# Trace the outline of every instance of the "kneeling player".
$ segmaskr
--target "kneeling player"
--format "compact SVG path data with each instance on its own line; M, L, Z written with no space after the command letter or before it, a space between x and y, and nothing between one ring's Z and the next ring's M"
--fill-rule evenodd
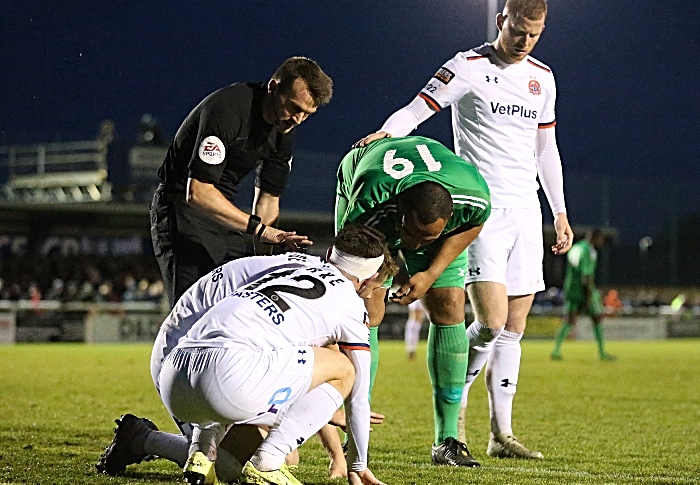
M163 359L172 349L182 336L207 309L240 286L265 274L272 272L287 274L297 268L307 266L317 266L322 263L318 259L298 254L288 254L284 256L248 258L227 264L200 280L180 301L164 324L154 347L152 366L154 381L158 380ZM123 418L114 441L101 461L100 466L107 472L123 472L124 467L128 464L140 461L143 457L144 449L139 450L137 460L133 460L134 454L131 449L136 448L129 438L137 431L150 436L145 440L149 452L174 459L182 464L187 452L188 444L185 437L149 432L150 422L128 415ZM192 447L202 446L206 448L212 441L212 436L222 432L222 427L208 426L200 436L196 429ZM228 453L219 450L217 464L217 471L220 476L227 461L231 461ZM394 273L396 268L391 266L388 259L382 268L382 278ZM229 469L229 473L223 473L227 481L233 480ZM180 460L172 456L174 450L179 450ZM231 272L231 265L238 265L235 274ZM119 453L114 453L115 447L126 449ZM342 247L343 239L340 234L338 247ZM355 237L351 229L347 237ZM128 417L128 427L122 425ZM150 439L158 436L158 440ZM208 436L205 440L202 435ZM214 450L213 457L217 456Z

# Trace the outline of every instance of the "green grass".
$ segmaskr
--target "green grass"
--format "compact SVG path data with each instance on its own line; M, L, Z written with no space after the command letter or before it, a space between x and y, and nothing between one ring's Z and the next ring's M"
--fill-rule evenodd
M671 484L700 483L700 447L697 442L700 411L700 340L609 343L609 351L619 356L617 363L598 362L593 343L566 342L563 362L549 361L551 342L531 341L523 342L523 360L514 413L514 430L526 444L545 453L545 461L499 460L484 455L488 439L488 406L482 377L471 389L467 434L471 451L484 465L479 469L457 469L431 466L429 452L433 431L431 393L425 362L424 342L416 361L406 361L401 342L382 342L380 368L375 388L373 408L388 415L384 425L375 427L371 448L371 469L387 484L555 484L566 483L597 484ZM164 430L176 430L151 384L149 372L150 347L144 345L98 346L52 344L0 346L0 483L73 484L179 483L182 477L179 468L163 459L128 468L126 476L114 478L95 474L94 464L102 450L111 441L113 420L125 411L151 418ZM330 483L326 476L327 459L315 438L302 447L298 477L307 484Z

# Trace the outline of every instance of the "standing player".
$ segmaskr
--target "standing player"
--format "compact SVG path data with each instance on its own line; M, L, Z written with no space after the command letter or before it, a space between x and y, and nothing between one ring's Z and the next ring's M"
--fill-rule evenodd
M415 359L416 355L417 346L420 339L420 333L423 322L426 316L425 310L420 300L416 300L408 305L408 313L407 320L405 325L404 338L407 357L411 360Z
M273 271L241 288L216 304L198 320L165 359L158 380L161 398L172 415L210 430L218 429L222 432L211 442L201 442L198 449L191 454L185 467L185 479L191 483L216 483L212 463L206 456L222 437L225 428L221 424L252 424L270 426L271 432L243 468L242 483L293 485L300 484L284 465L285 457L329 421L340 405L345 404L348 421L348 481L352 484L381 484L367 467L370 415L368 396L370 358L368 320L361 296L382 285L376 278L383 269L387 244L380 233L356 224L339 234L329 255L328 262L309 263L298 269L285 269ZM342 353L322 347L334 343L340 346Z
M605 352L603 330L601 320L603 309L601 294L595 286L594 280L597 263L597 251L603 247L605 240L605 236L600 229L594 229L587 234L586 238L575 243L567 255L567 266L564 286L566 315L561 327L555 338L555 343L551 358L555 360L561 360L561 345L568 335L571 329L575 325L580 314L585 313L589 315L593 322L593 331L597 343L599 358L603 360L616 360L616 357Z
M285 61L277 70L268 83L237 83L223 88L209 95L192 110L178 130L158 174L160 184L154 196L151 208L151 234L155 254L158 261L171 307L198 278L225 262L243 256L246 251L242 230L264 243L275 244L284 242L291 246L311 243L306 238L270 227L279 215L279 198L285 186L291 165L295 127L332 98L332 81L313 60L302 57L293 57ZM234 205L240 182L253 169L257 170L253 213L249 215Z
M361 223L379 230L386 237L389 248L394 252L401 250L409 278L391 298L394 302L405 305L422 297L430 320L427 357L433 392L435 439L432 450L432 462L457 466L480 466L469 453L466 446L457 440L457 422L467 360L468 344L464 322L466 249L479 233L491 210L488 187L474 166L464 161L438 142L421 136L381 140L366 147L354 149L344 157L339 167L336 209L336 232L349 223ZM378 362L377 328L384 316L386 296L390 282L385 290L375 292L366 302L370 320L372 363L371 391Z
M561 163L555 137L555 82L551 69L530 56L544 29L547 10L546 0L507 0L503 12L497 15L498 37L496 41L458 54L443 65L412 102L392 115L378 132L365 137L358 144L363 145L384 137L407 135L436 112L451 105L453 131L456 153L476 166L490 186L493 212L482 232L469 249L467 289L476 318L467 331L470 343L469 362L461 413L463 419L469 387L488 360L486 376L490 407L491 431L487 455L504 457L542 458L542 454L528 449L512 435L512 404L518 381L521 351L520 342L535 293L544 289L542 268L543 250L541 213L537 193L539 177L553 213L557 239L552 251L557 255L567 253L573 241L573 233L568 222L564 199Z

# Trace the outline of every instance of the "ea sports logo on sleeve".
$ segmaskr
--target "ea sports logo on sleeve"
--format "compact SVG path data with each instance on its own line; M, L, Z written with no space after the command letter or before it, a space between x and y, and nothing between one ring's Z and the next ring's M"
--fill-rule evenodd
M535 79L531 79L528 84L529 92L534 95L540 95L541 93L541 86L539 82Z
M207 164L216 165L222 163L225 158L225 147L221 140L215 136L209 136L202 141L199 147L198 154L201 160Z

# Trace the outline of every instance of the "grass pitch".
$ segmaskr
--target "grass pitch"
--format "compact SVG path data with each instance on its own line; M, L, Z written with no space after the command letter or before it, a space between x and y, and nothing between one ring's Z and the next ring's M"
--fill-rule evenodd
M618 362L598 362L593 343L566 342L563 362L550 362L551 341L523 341L522 369L514 411L514 429L525 444L544 453L544 462L490 458L485 455L489 427L487 398L482 376L471 389L467 433L470 449L483 466L479 469L457 469L430 465L430 446L433 436L431 392L425 361L425 342L416 361L406 361L401 342L381 341L381 358L372 407L388 417L372 434L370 469L387 484L671 484L700 483L700 448L698 436L700 415L700 340L609 343L609 351L619 356ZM151 384L149 368L150 347L146 345L97 346L50 344L0 347L0 483L57 484L169 484L181 482L181 471L172 463L161 460L128 467L126 476L113 478L95 473L94 463L112 437L113 420L125 411L150 418L165 431L177 431ZM327 460L316 438L301 447L301 465L297 476L306 484L345 483L326 479Z

